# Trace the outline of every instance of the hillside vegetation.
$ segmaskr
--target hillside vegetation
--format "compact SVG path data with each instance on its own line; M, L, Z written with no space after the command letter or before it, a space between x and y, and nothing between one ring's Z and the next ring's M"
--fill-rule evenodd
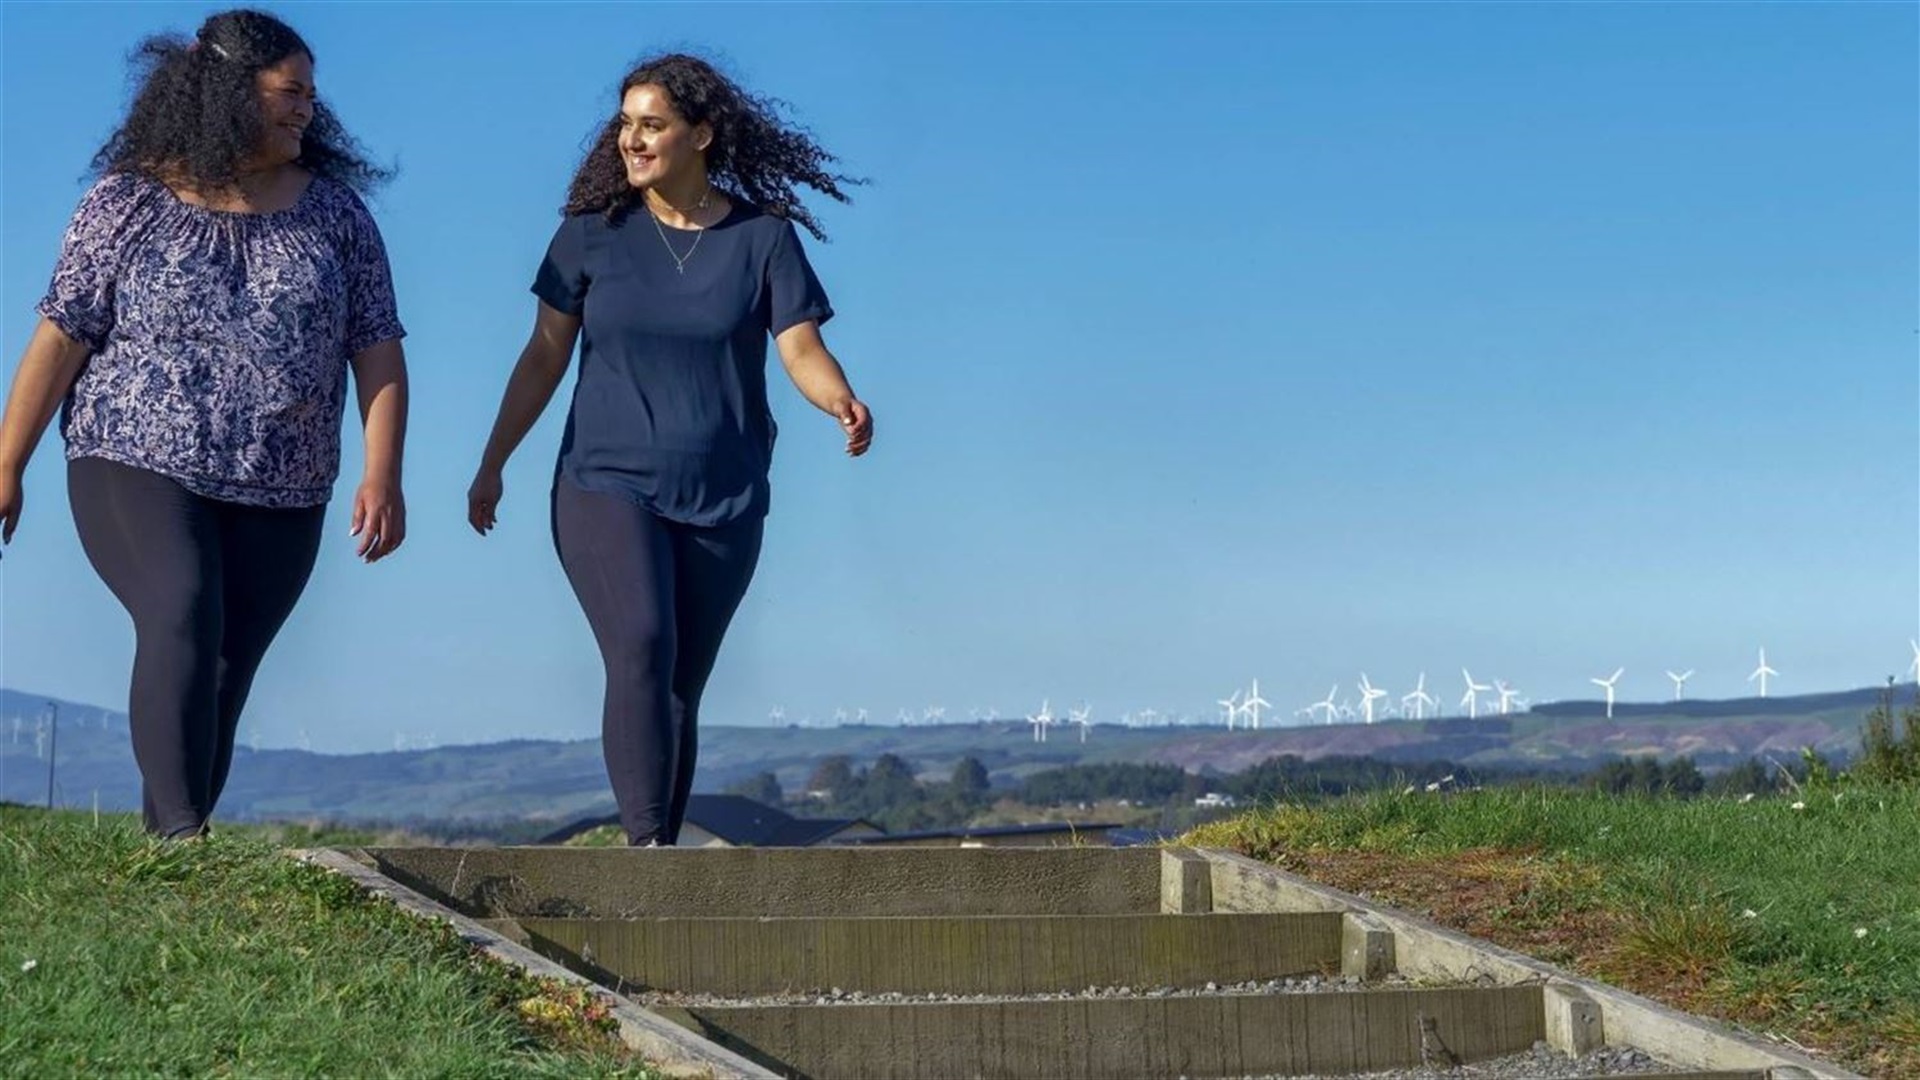
M1832 775L1818 769L1784 796L1680 798L1573 790L1399 791L1358 796L1317 806L1275 805L1191 831L1182 842L1229 848L1642 994L1812 1049L1871 1076L1920 1076L1920 787Z
M36 1079L55 1076L653 1077L615 1038L597 1000L496 963L463 942L446 924L418 919L363 893L345 879L294 860L262 838L228 830L205 842L162 844L146 838L133 820L0 807L0 1062L0 1076Z

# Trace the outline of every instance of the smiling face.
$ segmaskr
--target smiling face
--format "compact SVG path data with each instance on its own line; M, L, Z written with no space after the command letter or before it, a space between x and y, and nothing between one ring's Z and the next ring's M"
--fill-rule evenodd
M301 154L305 130L313 118L315 97L314 72L312 58L303 52L297 52L277 64L260 70L255 77L262 124L262 138L257 154L257 165L268 168L296 161Z
M704 150L712 141L712 129L706 124L691 125L679 112L664 89L651 83L630 88L623 97L618 144L629 184L637 188L674 188L705 170Z

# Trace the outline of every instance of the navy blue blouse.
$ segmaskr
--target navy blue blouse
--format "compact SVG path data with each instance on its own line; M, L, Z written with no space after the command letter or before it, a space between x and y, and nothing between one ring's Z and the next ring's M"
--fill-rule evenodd
M768 475L776 432L767 399L766 360L768 338L808 320L826 323L833 311L790 222L736 200L726 217L703 232L657 227L652 215L639 208L610 225L601 213L568 216L557 229L532 289L554 309L583 318L580 371L560 450L557 479L589 491L626 496L668 520L703 527L764 516L768 507Z

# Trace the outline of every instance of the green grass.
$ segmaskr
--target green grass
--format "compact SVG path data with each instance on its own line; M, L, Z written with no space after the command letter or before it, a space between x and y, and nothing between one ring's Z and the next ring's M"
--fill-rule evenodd
M211 1076L496 1077L653 1076L618 1044L592 1003L484 957L442 923L419 919L365 895L343 878L290 859L265 839L232 829L200 843L160 845L144 837L132 821L0 807L0 1060L0 1076Z
M1431 866L1496 852L1513 864L1552 865L1556 891L1581 883L1556 903L1577 933L1580 921L1604 912L1609 940L1580 947L1588 972L1647 992L1687 983L1684 1005L1825 1048L1871 1075L1920 1075L1920 790L1839 785L1779 799L1673 801L1578 792L1510 789L1440 794L1379 794L1308 808L1277 806L1195 830L1184 842L1235 849L1274 862L1311 853L1382 853Z

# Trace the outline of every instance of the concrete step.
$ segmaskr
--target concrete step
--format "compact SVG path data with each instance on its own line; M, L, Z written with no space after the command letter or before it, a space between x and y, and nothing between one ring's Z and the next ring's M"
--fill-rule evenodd
M626 988L734 995L798 993L833 988L871 993L1027 994L1084 990L1089 987L1197 987L1340 971L1344 919L1337 913L1285 914L820 918L604 919L517 919L535 950L599 980L609 976Z
M1430 1052L1435 1039L1465 1063L1525 1051L1545 1036L1540 986L1456 989L1355 991L1317 994L1223 995L1137 999L1012 1000L999 1002L659 1008L654 1011L779 1074L840 1080L949 1080L956 1077L1093 1078L1331 1074L1418 1066L1422 1063L1423 1025Z
M637 917L1036 915L1154 914L1162 910L1162 859L1159 850L1146 848L980 849L588 849L512 847L488 849L366 848L379 872L469 917Z
M1452 1056L1469 1063L1529 1051L1537 1040L1577 1058L1605 1045L1636 1047L1686 1076L1851 1077L1841 1069L1227 852L1174 849L394 849L371 849L330 864L445 912L467 934L534 971L539 965L622 989L646 989L647 1008L624 1004L623 1038L687 1074L735 1077L1229 1077L1351 1073L1402 1068ZM1209 982L1230 985L1335 971L1360 983L1318 984L1313 992L1197 992ZM1089 987L1188 987L1171 995L1080 995ZM964 1000L873 1000L868 995L904 995ZM861 997L812 993L832 987Z

